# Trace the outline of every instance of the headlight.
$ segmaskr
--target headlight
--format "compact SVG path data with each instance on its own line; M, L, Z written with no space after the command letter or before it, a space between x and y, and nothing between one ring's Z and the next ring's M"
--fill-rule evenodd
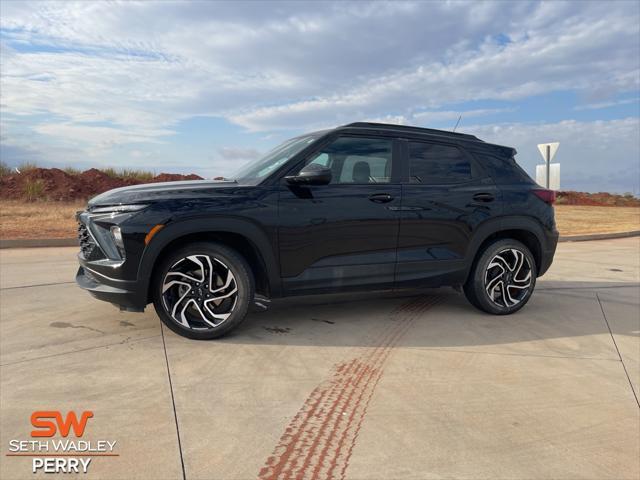
M147 207L147 204L132 204L128 205L117 205L101 207L97 207L90 210L90 214L101 213L116 213L133 212L138 211Z
M114 239L114 241L116 245L119 249L124 250L123 238L122 235L121 230L119 226L113 226L109 228Z
M109 259L114 260L122 260L124 257L122 252L125 250L119 248L116 235L113 228L94 222L90 222L87 226L92 234L98 245Z
M113 238L115 244L122 258L125 258L125 254L124 243L122 234L121 230L119 226L111 226L110 231Z

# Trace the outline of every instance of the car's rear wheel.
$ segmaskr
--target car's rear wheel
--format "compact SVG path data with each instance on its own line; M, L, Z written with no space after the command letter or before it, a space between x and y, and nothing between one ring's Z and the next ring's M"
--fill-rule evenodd
M522 243L512 239L502 239L489 244L483 251L479 252L464 288L467 299L476 307L486 312L499 315L511 314L522 308L529 300L535 287L537 273L535 261L529 249Z
M186 337L196 339L212 339L222 336L237 326L245 317L254 294L254 283L250 269L243 257L233 250L223 245L215 243L193 243L181 248L164 258L156 272L152 287L154 308L161 319L172 331Z

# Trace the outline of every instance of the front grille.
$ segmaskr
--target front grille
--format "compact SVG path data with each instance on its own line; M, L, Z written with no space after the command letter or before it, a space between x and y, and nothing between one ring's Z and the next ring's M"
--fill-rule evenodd
M85 259L91 261L106 258L99 246L95 242L89 231L87 226L79 220L78 229L78 238L82 254Z

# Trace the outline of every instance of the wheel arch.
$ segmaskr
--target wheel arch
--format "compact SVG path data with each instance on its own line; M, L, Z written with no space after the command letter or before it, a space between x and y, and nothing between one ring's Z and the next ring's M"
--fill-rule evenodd
M497 240L504 239L514 239L524 244L531 252L534 258L536 265L536 270L539 276L542 269L542 265L544 238L543 228L538 221L532 218L524 217L502 217L481 227L476 234L470 246L468 256L470 260L465 277L465 281L470 273L471 269L479 254L489 244Z
M144 251L138 272L138 276L141 286L141 294L145 296L147 304L151 301L150 287L152 278L162 258L170 252L187 244L197 242L214 242L221 243L235 250L245 258L251 269L256 283L256 292L268 296L280 296L280 282L278 265L273 247L266 233L256 225L250 222L234 219L225 219L217 218L213 220L191 220L169 223L156 234Z

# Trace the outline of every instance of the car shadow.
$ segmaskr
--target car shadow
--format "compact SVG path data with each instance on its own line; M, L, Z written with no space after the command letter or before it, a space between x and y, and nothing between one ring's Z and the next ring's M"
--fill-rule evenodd
M251 312L240 326L228 335L211 343L254 344L293 346L345 346L364 347L372 345L372 338L391 323L400 321L412 323L398 344L409 347L463 347L487 345L501 345L585 337L582 343L598 343L588 336L608 334L610 328L614 334L640 338L640 283L578 282L554 282L541 283L528 304L517 313L506 316L495 316L479 311L469 304L463 295L450 288L296 297L272 301L268 310ZM587 355L580 345L574 347L576 355ZM412 305L427 305L417 311L412 311ZM600 349L592 344L588 349L591 353ZM607 351L610 342L606 337Z

